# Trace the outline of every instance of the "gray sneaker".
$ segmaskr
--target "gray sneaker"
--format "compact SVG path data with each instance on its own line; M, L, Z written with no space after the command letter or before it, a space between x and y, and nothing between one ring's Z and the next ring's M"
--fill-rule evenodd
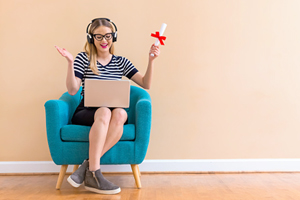
M94 172L92 172L87 169L86 172L85 181L84 179L85 184L85 188L90 191L102 194L116 194L120 192L121 191L120 187L115 185L104 178L102 174L100 169L99 169Z
M89 161L86 159L81 165L73 174L69 176L67 180L72 186L77 188L78 187L82 184L85 178L86 170L89 166Z

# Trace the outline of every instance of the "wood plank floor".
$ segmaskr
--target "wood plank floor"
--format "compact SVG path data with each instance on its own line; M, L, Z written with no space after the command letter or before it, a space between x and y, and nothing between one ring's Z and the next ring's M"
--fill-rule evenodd
M122 190L118 195L102 195L89 192L85 190L82 185L78 188L74 188L67 183L66 176L62 185L61 190L56 190L55 187L58 175L48 175L0 176L0 199L11 200L25 200L29 199L36 200L55 200L70 199L81 200L79 199L90 200L100 199L109 200L134 200L138 199L145 200L235 200L258 200L262 199L279 200L300 200L300 173L240 173L224 174L220 173L218 174L142 174L141 180L142 182L142 189L136 189L134 179L131 174L103 174L107 179L120 186Z

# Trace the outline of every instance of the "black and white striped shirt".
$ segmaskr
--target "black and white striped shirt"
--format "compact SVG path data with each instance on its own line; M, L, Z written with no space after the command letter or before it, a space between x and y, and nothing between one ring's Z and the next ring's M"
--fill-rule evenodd
M102 65L97 61L97 66L100 73L99 75L94 74L90 68L89 65L89 59L86 53L84 52L80 52L76 57L74 61L74 68L75 76L81 79L82 81L82 94L84 94L84 82L85 78L93 79L110 80L121 80L122 76L126 76L129 80L135 73L139 72L138 71L130 61L126 58L121 56L117 56L113 55L111 60L108 64L104 66Z

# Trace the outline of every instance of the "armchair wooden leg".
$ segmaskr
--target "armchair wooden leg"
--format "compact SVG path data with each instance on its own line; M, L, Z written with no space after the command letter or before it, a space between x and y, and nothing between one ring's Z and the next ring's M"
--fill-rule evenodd
M74 165L73 172L71 173L74 173L79 167L79 165Z
M135 164L132 164L131 166L135 180L137 187L138 188L140 189L142 186L141 187L140 175L139 166Z
M137 168L136 168L139 176L141 177L142 176L139 166L137 164Z
M66 173L68 166L69 165L62 165L61 168L58 179L56 186L56 189L59 190L62 184L62 182Z
M137 167L139 176L141 177L141 173L139 169L139 167Z

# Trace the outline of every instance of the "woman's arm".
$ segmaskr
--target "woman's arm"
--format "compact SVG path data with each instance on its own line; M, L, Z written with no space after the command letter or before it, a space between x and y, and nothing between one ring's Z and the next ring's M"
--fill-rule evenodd
M74 69L73 64L73 60L72 62L68 62L67 76L66 80L66 84L68 92L71 95L75 95L78 91L80 87L81 83L81 79L77 77L75 77Z
M142 74L138 72L134 75L132 76L131 80L132 80L137 84L145 89L150 89L154 65L154 59L158 57L160 53L159 47L153 44L151 47L149 54L149 58L147 70L144 76L142 76ZM154 54L154 56L151 56L151 54Z
M67 73L66 84L68 92L71 95L75 95L78 91L80 87L81 83L81 79L77 77L75 77L74 69L73 64L73 57L71 53L70 53L65 49L64 48L62 49L57 46L55 46L58 51L61 55L67 59L68 65Z

